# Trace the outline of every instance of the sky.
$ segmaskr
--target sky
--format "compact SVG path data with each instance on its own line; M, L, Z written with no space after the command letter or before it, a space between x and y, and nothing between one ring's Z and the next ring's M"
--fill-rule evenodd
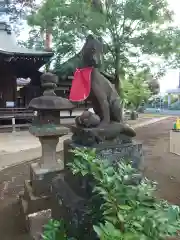
M164 94L168 89L172 89L177 88L177 87L179 84L179 76L180 69L168 69L166 74L163 78L159 80L160 86L160 90L161 94ZM175 24L180 26L180 16L179 12L180 6L180 0L168 0L169 5L172 10L173 10L175 14L174 18ZM26 28L21 35L20 38L24 40L27 39L28 33L28 27L26 32Z
M168 89L172 89L177 88L177 87L179 83L179 74L180 70L176 70L170 69L166 72L168 73L160 80L159 79L160 85L160 89L161 93L165 93ZM175 18L174 16L175 24L180 26L180 16L179 12L180 6L180 0L168 0L170 7L175 13Z

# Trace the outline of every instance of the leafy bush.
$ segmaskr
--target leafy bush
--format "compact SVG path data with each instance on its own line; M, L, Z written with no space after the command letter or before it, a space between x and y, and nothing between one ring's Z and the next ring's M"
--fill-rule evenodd
M68 240L68 239L66 235L66 229L65 231L63 220L61 222L53 220L50 220L47 225L44 226L44 232L42 236L43 240L59 240L57 239L64 240Z
M103 222L101 219L98 224L94 226L94 230L100 240L160 240L170 236L176 236L180 225L180 210L178 206L169 205L166 201L156 199L154 195L156 188L156 183L152 182L145 178L135 184L132 180L137 178L137 170L133 169L130 164L125 164L124 162L118 163L117 167L112 167L108 160L97 158L95 151L90 151L86 149L82 150L77 149L74 151L75 157L73 163L69 164L74 174L82 174L82 176L92 175L95 181L94 193L98 194L103 201L100 210L103 214ZM68 239L66 238L45 238L43 239L53 240Z
M50 220L44 227L44 232L42 236L42 239L45 240L77 240L74 238L68 238L67 234L66 233L65 225L62 219L60 222L55 220Z

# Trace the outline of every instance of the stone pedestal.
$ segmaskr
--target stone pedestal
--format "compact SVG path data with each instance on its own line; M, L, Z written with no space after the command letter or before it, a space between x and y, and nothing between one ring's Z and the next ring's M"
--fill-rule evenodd
M43 128L32 126L29 131L34 134L40 140L42 148L42 157L38 163L32 163L30 166L30 181L25 181L24 186L24 193L20 193L20 200L22 213L26 222L25 223L27 230L31 231L32 227L31 225L34 225L33 221L37 221L35 216L41 216L41 212L45 210L50 209L51 204L50 203L50 191L51 185L53 178L57 176L64 168L64 164L62 160L57 163L56 154L56 147L60 137L69 133L69 129L64 127L58 127L51 129L51 126Z
M90 149L96 149L97 154L101 157L104 158L108 159L114 164L122 160L130 161L133 167L142 170L143 166L143 160L144 160L143 156L142 143L136 141L132 141L132 142L122 144L122 143L117 144L113 143L112 144L108 143L104 143L95 145L92 146L94 147L87 147ZM70 140L65 140L64 143L64 165L66 166L68 162L72 160L73 158L73 153L70 151L78 147L79 148L83 148L86 146L79 145Z
M30 132L40 139L42 150L42 155L39 163L35 163L31 164L30 171L30 180L34 195L37 196L48 196L50 192L50 187L52 180L64 167L62 163L58 163L56 157L56 149L59 139L59 137L63 136L69 133L69 129L67 127L59 126L55 127L53 124L53 128L51 124L41 127L36 127L34 126L30 128Z
M97 205L88 200L93 196L92 188L94 183L89 177L74 176L68 169L67 164L73 160L73 155L72 150L78 147L83 149L86 146L78 145L73 141L68 139L64 141L64 155L65 175L61 173L53 180L51 197L52 199L52 218L57 220L64 219L68 226L68 235L76 237L79 239L96 240L97 238L94 234L93 228L93 224L88 214L88 210L94 208L94 211L98 211L100 208L100 198L96 200ZM134 141L129 142L125 143L104 143L91 146L87 147L90 149L95 147L97 154L103 158L108 159L113 166L124 159L125 160L130 162L134 168L140 169L142 168L143 160L142 144L138 142ZM131 179L133 184L137 184L141 178L141 175L136 174L135 179ZM76 236L77 232L80 235Z
M32 214L29 215L30 229L31 235L34 240L42 240L42 238L43 226L48 223L48 222L51 217L51 211L52 210L48 209L46 210L45 210Z
M59 163L56 163L56 165L49 166L49 168L48 168L37 163L31 164L30 169L30 180L33 191L33 192L35 195L36 196L46 196L50 194L50 190L52 179L59 173L63 170L64 166L63 167L63 162Z
M40 163L41 167L42 168L46 169L47 168L57 165L56 156L56 148L59 141L59 136L42 136L38 138L41 144L42 148L42 155Z
M172 130L170 132L170 152L175 154L180 155L180 150L179 146L180 138L180 131L176 131Z
M52 207L51 212L52 210L52 218L56 220L60 220L63 219L67 226L67 230L68 236L72 236L78 239L96 240L94 232L90 226L92 226L92 220L88 213L89 213L89 209L87 203L87 199L80 196L76 193L75 189L74 189L64 180L63 175L60 174L58 177L53 180L52 189Z

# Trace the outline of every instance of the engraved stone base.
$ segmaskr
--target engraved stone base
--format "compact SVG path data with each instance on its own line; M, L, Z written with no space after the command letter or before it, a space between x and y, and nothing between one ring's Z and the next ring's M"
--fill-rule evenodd
M72 187L69 186L65 180L64 182L63 176L61 177L60 175L54 179L52 185L52 192L51 196L52 200L52 218L56 220L60 220L63 219L66 225L66 226L68 237L72 237L72 236L76 239L81 239L94 240L94 235L92 238L93 232L91 218L88 213L89 213L89 209L87 203L87 199L85 199L77 195Z
M24 191L23 193L19 195L21 214L24 220L25 227L27 231L31 231L31 224L29 219L32 214L46 210L50 208L51 204L49 194L50 196L50 190L53 178L59 173L61 172L64 167L62 160L59 164L58 162L57 165L53 165L52 167L48 169L44 168L37 163L32 164L30 168L30 181L25 181L24 186Z
M35 212L36 212L48 209L50 207L49 196L43 196L39 197L35 195L34 195L32 187L31 182L26 180L24 184L24 192L23 196L20 196L21 201L25 201L26 203L26 207L25 211L24 211L26 215L31 214Z
M28 233L31 229L29 219L29 215L33 214L37 212L40 212L49 208L50 208L50 198L47 196L37 197L33 194L32 187L30 181L25 181L24 186L24 192L20 193L19 195L19 199L20 209L21 215L24 220L24 226L27 232L28 230Z
M98 155L102 157L103 158L109 159L113 164L122 160L123 159L131 162L133 167L142 170L143 164L143 158L142 143L134 141L131 142L133 143L117 144L109 144L111 143L105 144L107 143L97 144L96 146L92 146L96 149ZM73 157L73 153L70 151L78 147L79 148L83 148L86 146L79 145L69 140L65 140L64 143L64 165L66 166L68 162L70 162L71 161ZM86 147L89 149L92 149L92 147Z
M70 151L78 147L83 149L85 146L79 145L75 143L71 140L65 140L64 143L64 163L65 167L64 176L61 172L53 181L51 191L52 189L51 197L52 201L52 218L58 220L62 219L65 221L69 235L74 237L78 239L96 240L98 236L94 236L93 225L89 216L89 209L100 209L101 201L103 199L96 199L96 202L91 202L93 195L92 189L95 183L91 177L88 178L88 176L84 177L76 175L77 176L72 175L71 171L66 168L67 164L73 160L73 153ZM90 149L94 148L97 150L97 154L103 158L108 159L113 166L122 160L122 159L129 162L130 161L133 167L139 169L142 163L143 158L142 149L142 144L137 142L131 142L122 144L107 143L97 144L96 147L86 147ZM137 183L141 178L141 176L137 174L138 176ZM131 184L136 184L133 178Z
M43 231L43 227L46 223L47 224L51 217L51 210L49 209L47 210L42 211L32 214L28 215L29 222L30 234L33 240L41 240L42 238L41 236Z
M49 209L47 210L46 210L34 213L35 214L29 214L28 217L29 226L30 236L31 236L33 240L40 240L42 239L43 227L46 223L47 224L51 217L51 210Z
M37 163L35 163L31 164L30 171L30 178L33 191L34 195L37 196L48 196L50 192L50 188L51 186L52 180L56 175L62 171L64 167L62 162L60 163L55 164L57 165L49 166L49 168L44 168L46 167L41 166Z

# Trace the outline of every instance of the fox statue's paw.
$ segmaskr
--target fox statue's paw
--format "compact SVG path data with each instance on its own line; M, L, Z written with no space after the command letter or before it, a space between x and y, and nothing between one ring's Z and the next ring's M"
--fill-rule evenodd
M136 132L135 131L132 127L127 124L124 124L123 130L122 133L130 137L135 137L136 136Z

